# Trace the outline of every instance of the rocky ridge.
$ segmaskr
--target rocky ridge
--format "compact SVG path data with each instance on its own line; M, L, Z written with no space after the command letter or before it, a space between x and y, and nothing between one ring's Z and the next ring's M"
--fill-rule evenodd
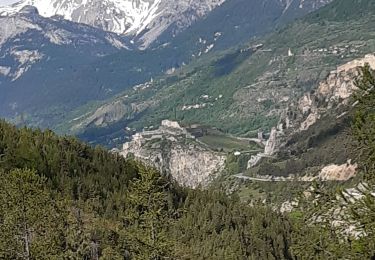
M18 79L36 63L47 57L43 52L42 48L36 48L33 46L28 50L26 46L22 46L21 38L23 34L28 34L41 35L49 44L58 46L73 45L77 48L80 46L96 46L101 45L108 50L116 51L127 48L125 40L113 33L99 32L91 27L67 22L60 22L59 20L42 18L39 14L37 9L31 6L25 6L17 14L0 18L0 51L3 55L0 59L1 64L0 69L0 75L9 78L13 81ZM101 54L100 48L96 48L98 49L92 56ZM10 63L9 57L15 61ZM43 46L48 45L45 42Z
M236 13L232 10L226 15L235 16L238 11L246 5L253 6L258 9L258 13L276 13L275 19L288 20L293 19L309 12L316 10L332 1L330 0L272 0L260 1L261 4L254 2L250 4L242 1L210 0L178 0L174 1L164 0L66 0L21 0L12 5L0 7L0 16L8 16L17 13L23 8L28 5L36 7L42 16L47 17L51 17L58 16L74 22L86 24L104 30L126 35L133 39L134 44L141 49L147 48L161 36L165 36L171 40L179 33L188 28L195 22L204 18L214 10L227 2L231 2L225 7L230 9L234 8ZM203 37L208 35L200 35ZM236 26L243 26L238 24Z
M0 113L2 117L15 119L21 114L29 114L29 107L42 106L52 108L64 103L65 107L72 107L71 105L66 106L67 101L89 99L96 95L93 85L88 86L89 91L73 86L69 81L77 82L78 71L82 71L91 63L103 57L121 51L128 51L129 43L125 38L114 33L102 31L87 25L76 23L55 17L47 18L40 16L36 8L31 6L25 6L20 12L10 16L0 16L0 82L2 90L0 97ZM112 89L101 87L103 96L110 94ZM43 124L44 120L33 118L31 124ZM51 112L46 116L51 119ZM57 110L62 111L63 106ZM45 124L50 124L52 120Z
M281 123L285 125L285 129L296 128L298 132L306 130L320 119L322 115L330 110L334 110L340 107L349 105L350 98L356 89L354 82L354 80L359 74L358 68L366 64L369 64L371 68L375 69L375 55L369 54L361 59L357 59L340 66L335 70L330 72L326 80L321 82L316 90L305 94L296 104L292 104ZM298 111L297 113L289 112L294 110Z
M176 122L164 120L158 129L145 131L133 135L132 140L124 144L120 154L125 157L132 156L156 168L165 174L169 174L181 185L188 187L195 188L201 186L203 187L209 184L224 168L225 160L225 156L220 153L211 150L197 140Z

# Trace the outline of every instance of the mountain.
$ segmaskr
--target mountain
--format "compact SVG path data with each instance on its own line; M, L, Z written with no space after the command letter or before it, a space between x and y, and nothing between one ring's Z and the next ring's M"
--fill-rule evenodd
M95 107L77 109L59 128L79 134L83 140L114 146L130 141L126 138L138 131L143 139L133 136L129 143L124 145L124 154L132 153L143 160L153 160L156 167L167 166L169 172L180 174L185 165L184 144L179 135L162 134L156 130L161 122L166 119L176 121L184 127L199 133L194 140L185 142L194 146L196 150L207 149L213 155L227 156L226 172L246 174L238 178L290 178L294 177L312 181L319 177L325 180L345 180L356 175L355 157L350 151L351 140L348 135L352 114L350 99L355 88L353 84L358 67L366 63L375 64L372 29L375 23L375 9L360 2L355 6L359 14L346 19L340 15L342 11L336 7L342 3L335 2L275 32L249 42L241 47L207 55L166 76L128 90L114 98ZM175 153L181 155L181 168L174 158ZM215 167L217 162L213 161L204 165ZM334 10L337 15L322 16ZM259 147L253 146L254 141L263 149L259 154ZM198 164L198 160L193 159L189 162ZM172 149L172 155L167 152Z
M142 48L146 47L152 42L164 31L173 25L173 33L177 33L205 15L213 9L221 4L224 0L180 0L176 1L162 0L92 0L85 1L77 0L24 0L9 6L0 8L0 15L5 16L15 14L25 6L30 5L35 6L39 11L42 16L47 17L58 15L68 20L93 26L103 30L131 36L137 36L137 42Z
M252 38L273 30L277 27L280 27L297 18L300 18L309 13L314 11L331 2L331 0L291 0L230 0L224 2L221 6L214 9L204 18L199 20L180 34L176 36L174 33L168 30L159 36L152 46L156 46L165 44L172 45L180 50L187 49L192 49L193 46L202 48L191 55L203 54L207 50L221 50L247 42Z
M25 6L20 12L0 18L1 37L0 54L0 112L22 125L30 124L54 127L62 133L74 133L91 144L85 144L73 137L56 135L52 131L17 127L0 119L0 259L317 259L375 259L375 253L375 70L375 6L373 0L336 0L315 12L285 26L277 27L303 9L303 4L316 3L305 1L290 1L284 17L279 11L257 5L251 13L258 20L275 29L264 35L249 23L248 28L230 38L229 30L237 21L213 33L216 45L197 34L183 45L177 45L190 30L201 32L202 19L172 39L142 51L129 48L129 38L57 17L41 17L33 6ZM206 16L207 21L221 8L224 4ZM95 144L117 147L109 151ZM210 21L206 26L217 30ZM175 46L189 46L186 51ZM256 38L241 34L247 31Z
M131 40L137 39L105 32L100 29L69 21L57 15L47 18L38 15L35 9L26 7L15 13L25 2L19 3L10 8L7 16L0 16L3 25L0 30L1 39L0 46L0 64L1 68L0 81L5 94L1 96L1 115L13 119L15 123L44 127L54 127L64 119L67 114L82 106L89 108L125 90L147 82L170 73L211 52L225 49L245 41L254 36L270 30L279 23L278 17L291 6L275 0L269 0L267 4L257 0L253 2L232 0L231 4L222 4L203 18L180 33L169 42L157 41L146 50L136 50ZM287 16L291 19L302 15L309 10L314 10L318 5L310 9L300 8L297 16ZM233 16L233 22L219 23L221 16ZM241 25L235 37L232 32L237 23ZM103 41L109 44L104 51L103 46L97 46ZM16 53L22 52L22 60L16 57ZM92 44L89 48L84 44ZM322 5L326 2L317 1ZM37 1L33 5L42 3ZM74 36L75 40L68 38ZM49 2L44 1L44 6ZM165 35L171 35L166 31Z
M105 32L83 24L79 24L58 18L44 18L39 15L35 7L26 6L18 13L12 16L0 17L0 57L0 86L2 90L0 97L1 115L9 117L19 115L28 109L49 108L49 112L53 111L52 107L58 108L61 104L66 105L71 101L92 99L93 95L97 95L99 90L94 88L83 89L79 89L67 82L73 80L72 75L92 62L104 56L123 50L127 50L130 44L126 39L113 33ZM110 91L102 89L103 93ZM57 108L54 112L59 113Z
M156 0L137 1L133 0L108 0L104 1L94 0L85 1L73 0L23 0L12 5L0 8L0 15L6 16L14 14L27 5L35 6L43 17L51 17L57 15L71 21L87 24L104 30L126 35L132 38L134 43L140 48L146 48L155 43L165 42L173 38L179 33L190 27L194 23L203 19L214 10L219 9L206 23L197 27L211 32L202 36L210 36L221 30L227 31L228 26L238 37L243 37L254 32L262 32L271 28L279 21L288 21L319 8L332 0L268 0L264 1L254 0L249 1L239 0L180 0L176 1Z
M127 91L115 98L108 101L92 110L84 109L72 116L68 116L63 125L75 131L79 129L89 131L92 136L92 128L100 129L100 133L114 133L126 126L140 130L144 127L158 125L162 120L167 119L178 121L184 125L197 124L208 125L236 135L251 136L260 128L269 129L275 125L290 102L299 98L307 91L313 90L328 73L339 65L373 52L371 30L374 21L373 16L374 10L360 2L350 8L367 11L369 15L355 16L343 21L340 16L328 16L319 20L315 19L330 10L338 10L336 5L342 5L336 1L303 19L297 21L264 37L253 40L239 48L234 48L218 53L211 53L163 78ZM114 111L123 111L118 117L107 120ZM80 116L86 115L77 121L69 121Z

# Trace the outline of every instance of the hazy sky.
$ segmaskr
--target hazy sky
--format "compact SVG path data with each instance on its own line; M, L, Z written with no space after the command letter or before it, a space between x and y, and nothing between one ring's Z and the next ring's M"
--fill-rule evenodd
M0 6L6 5L17 2L18 1L20 0L0 0Z

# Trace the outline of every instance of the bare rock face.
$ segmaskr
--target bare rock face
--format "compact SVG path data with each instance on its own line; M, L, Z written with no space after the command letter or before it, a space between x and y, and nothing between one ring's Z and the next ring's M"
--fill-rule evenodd
M271 157L277 152L280 145L280 139L279 137L280 133L276 127L273 127L271 131L269 139L265 142L265 145L264 152L251 157L251 158L248 162L247 168L249 169L255 166L260 162L262 158L267 157Z
M271 156L276 152L278 145L277 133L277 129L276 128L272 128L270 136L266 144L264 152L265 155Z
M341 165L334 165L334 164L324 167L319 174L318 178L323 181L346 181L350 179L356 175L358 165L356 164L351 164L351 161L349 161L345 164Z
M179 184L188 187L195 188L199 186L203 187L209 184L224 168L225 156L219 153L211 151L201 144L183 128L176 122L164 120L159 129L151 131L147 131L135 134L132 138L132 141L124 144L120 154L125 157L132 155L137 159L156 168L160 171L166 174L170 174Z

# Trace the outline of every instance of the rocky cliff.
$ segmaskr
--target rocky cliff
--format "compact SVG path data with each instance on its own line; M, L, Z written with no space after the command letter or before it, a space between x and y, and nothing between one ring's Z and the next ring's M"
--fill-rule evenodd
M350 98L356 89L354 81L359 74L358 68L368 63L371 68L375 69L375 55L370 54L361 59L357 59L340 66L335 70L330 72L326 79L318 84L317 89L307 93L296 103L291 103L285 115L281 120L282 128L294 131L304 131L317 122L325 113L337 111L339 107L348 106L350 101Z
M290 103L288 107L282 115L278 125L272 130L264 152L252 157L248 164L249 169L259 164L263 158L274 156L276 162L280 152L281 154L290 153L292 157L303 155L310 159L315 156L313 151L310 155L310 151L316 150L319 154L319 150L336 144L338 147L333 147L336 154L343 153L339 160L325 155L316 156L326 158L321 161L316 160L313 164L315 170L309 180L319 179L324 181L331 180L337 180L341 181L351 179L356 173L357 165L351 162L350 158L344 158L350 151L342 151L344 140L334 140L335 136L343 135L346 128L350 126L350 119L346 119L352 108L355 104L351 101L351 97L356 89L355 80L359 73L359 67L369 64L372 69L375 69L375 54L368 54L363 58L354 60L345 64L338 66L336 70L330 72L326 79L320 82L316 88L306 93L298 100ZM318 142L323 142L326 147L318 147ZM306 143L306 147L302 149L300 143ZM324 142L328 139L333 139L327 143Z
M155 130L150 130L135 134L130 142L124 144L121 154L126 157L132 155L137 159L157 168L157 169L166 174L170 174L178 183L184 186L195 188L199 186L207 186L224 168L225 156L219 153L212 151L198 141L176 122L164 120L159 128Z

